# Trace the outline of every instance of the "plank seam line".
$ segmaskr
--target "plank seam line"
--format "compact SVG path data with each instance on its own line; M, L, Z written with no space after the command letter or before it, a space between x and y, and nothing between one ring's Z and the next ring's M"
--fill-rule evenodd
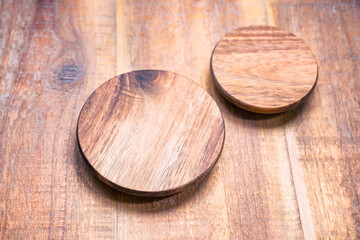
M296 200L296 207L298 212L299 218L300 223L303 237L304 240L305 238L304 227L302 221L300 212L299 205L298 195L294 180L293 172L293 168L291 158L290 160L289 146L286 134L286 130L284 126L283 125L283 129L285 137L286 147L286 151L288 158L290 168L290 172L292 184L294 189Z

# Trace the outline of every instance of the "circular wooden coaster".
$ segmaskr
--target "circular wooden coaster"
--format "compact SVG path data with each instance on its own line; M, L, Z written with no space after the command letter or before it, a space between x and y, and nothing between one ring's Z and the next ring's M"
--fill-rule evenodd
M205 90L189 79L171 72L152 70L142 70L128 73L112 78L94 91L84 104L78 119L77 132L79 147L84 157L103 181L120 190L135 195L157 197L175 193L202 177L212 169L221 153L225 136L223 119L217 104Z
M317 79L317 63L309 47L300 39L294 35L283 30L277 27L267 26L250 26L237 29L232 31L223 37L218 43L214 49L211 60L211 67L215 84L220 93L232 103L242 108L253 112L270 114L283 112L291 109L302 103L311 92L315 86Z

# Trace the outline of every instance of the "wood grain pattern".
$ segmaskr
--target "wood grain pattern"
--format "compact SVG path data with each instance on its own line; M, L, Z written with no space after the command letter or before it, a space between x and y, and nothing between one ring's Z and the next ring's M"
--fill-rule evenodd
M7 239L358 239L360 235L359 201L360 197L359 164L360 155L359 68L360 6L357 0L271 0L153 1L149 0L87 1L20 1L2 0L0 6L0 239ZM128 71L145 68L164 69L190 77L211 93L221 109L225 121L226 139L221 157L207 178L180 193L164 198L150 199L126 195L109 187L97 178L82 159L76 145L76 122L82 106L90 94L108 78ZM215 45L226 33L241 26L274 24L302 38L315 55L319 68L317 86L304 104L293 110L280 115L259 115L244 111L228 103L215 91L209 69L211 53Z
M317 66L316 61L308 46L300 39L294 35L283 30L277 27L253 25L255 26L244 27L233 30L225 35L218 43L214 49L211 60L211 68L217 88L223 96L236 105L249 111L260 113L278 113L290 110L302 103L311 92L315 86L317 78Z
M0 63L1 100L0 143L0 239L94 239L105 238L114 239L116 234L112 227L117 215L113 210L117 205L115 201L117 195L100 182L91 173L82 159L76 146L76 122L81 108L88 95L106 79L116 75L116 57L113 53L116 49L116 40L112 36L116 29L114 22L116 2L90 1L0 1L0 12Z
M124 74L110 80L99 87L86 101L79 116L77 131L79 146L84 156L102 180L120 190L134 195L155 197L173 194L182 190L195 181L203 178L214 166L221 153L225 137L224 124L221 113L216 103L206 91L189 79L174 73L156 70L142 70Z
M299 1L289 2L275 0L272 4L275 9L274 14L277 23L283 28L288 30L305 39L317 57L319 68L319 75L318 84L308 104L302 108L301 114L285 125L286 138L288 143L289 155L294 175L294 182L297 190L298 200L305 238L356 239L360 237L359 170L360 148L359 143L360 127L359 102L359 52L360 46L357 40L360 35L360 26L359 3L355 1L316 1L303 3ZM291 118L293 114L287 114L286 118ZM331 33L332 38L326 36ZM288 21L291 16L292 21Z

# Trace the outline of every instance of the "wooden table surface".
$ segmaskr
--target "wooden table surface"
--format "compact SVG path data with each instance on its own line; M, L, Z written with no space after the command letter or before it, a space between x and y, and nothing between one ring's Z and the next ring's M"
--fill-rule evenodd
M281 0L178 1L120 0L38 1L0 0L0 239L253 239L356 239L360 238L360 11L360 1L316 0L297 1ZM184 192L166 198L150 199L130 196L113 190L98 179L81 158L76 142L76 121L82 105L91 92L111 77L125 72L145 68L154 68L172 71L194 79L215 97L223 113L226 127L226 137L223 153L208 178ZM304 39L315 55L319 66L319 76L316 88L305 104L289 113L267 116L246 112L226 102L214 89L209 68L211 52L217 41L227 32L235 28L253 24L267 24L279 26Z

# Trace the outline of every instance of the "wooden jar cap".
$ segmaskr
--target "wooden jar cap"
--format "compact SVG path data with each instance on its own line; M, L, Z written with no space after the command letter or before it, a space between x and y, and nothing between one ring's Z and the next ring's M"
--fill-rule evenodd
M222 95L234 104L246 110L254 112L267 114L278 113L290 110L303 102L313 89L317 80L317 66L316 61L309 47L300 39L294 35L283 30L277 27L267 26L250 26L234 30L224 36L218 43L213 52L211 60L211 67L216 87Z
M202 177L212 169L220 155L224 140L224 122L220 111L216 103L206 91L188 78L171 72L152 70L142 70L128 73L112 78L94 91L84 104L78 119L77 132L79 147L84 157L103 181L120 190L132 194L142 196L162 196L175 193Z

